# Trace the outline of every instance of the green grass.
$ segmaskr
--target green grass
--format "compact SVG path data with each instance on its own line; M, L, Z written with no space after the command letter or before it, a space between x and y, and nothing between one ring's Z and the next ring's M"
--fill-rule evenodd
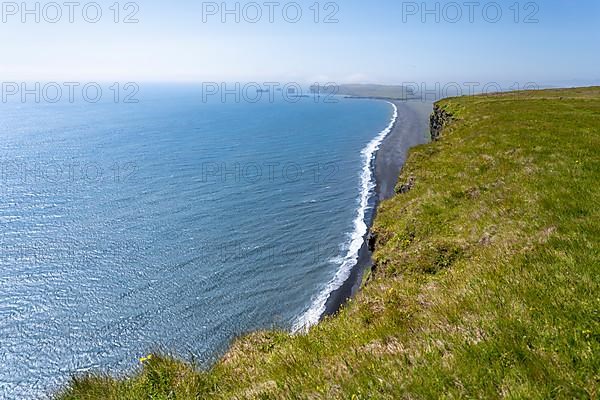
M600 386L600 87L446 99L438 104L454 115L454 121L445 129L439 141L413 149L399 182L415 177L413 190L382 203L373 229L377 236L376 267L361 293L335 317L327 319L305 335L291 336L283 332L259 332L237 340L225 357L208 371L199 371L187 364L158 356L144 363L139 372L123 380L97 376L77 377L57 399L288 399L553 398L599 399Z

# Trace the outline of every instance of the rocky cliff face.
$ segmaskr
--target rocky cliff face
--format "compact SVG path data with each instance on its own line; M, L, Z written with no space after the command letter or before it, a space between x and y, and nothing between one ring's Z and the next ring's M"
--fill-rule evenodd
M441 132L447 123L448 123L452 120L453 116L445 110L435 104L433 114L432 112L430 119L430 132L432 141L435 141L439 139Z

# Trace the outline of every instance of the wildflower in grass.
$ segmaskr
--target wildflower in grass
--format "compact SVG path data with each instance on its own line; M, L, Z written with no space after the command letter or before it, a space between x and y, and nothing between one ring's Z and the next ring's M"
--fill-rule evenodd
M142 363L142 364L146 362L151 360L153 357L153 355L151 354L145 357L140 358L140 363Z

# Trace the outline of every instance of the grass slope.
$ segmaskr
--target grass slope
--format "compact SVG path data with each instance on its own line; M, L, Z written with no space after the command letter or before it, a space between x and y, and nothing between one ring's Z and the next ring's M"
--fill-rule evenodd
M291 336L282 332L259 332L238 340L224 358L209 371L197 371L186 364L156 356L145 362L139 373L123 381L100 376L77 377L58 399L288 399L507 398L596 398L600 397L600 120L600 88L498 94L493 96L445 99L437 104L454 115L454 121L443 132L440 141L413 149L399 183L414 179L413 189L382 204L374 227L377 237L376 268L362 291L340 314L313 328L307 335Z

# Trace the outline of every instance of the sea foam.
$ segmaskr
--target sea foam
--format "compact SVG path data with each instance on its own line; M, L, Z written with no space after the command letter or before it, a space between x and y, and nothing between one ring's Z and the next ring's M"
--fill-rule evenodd
M390 102L393 108L393 115L388 126L375 137L361 152L363 167L361 175L359 204L354 222L354 229L351 235L349 247L345 256L340 258L340 265L335 275L318 295L314 298L310 307L301 315L297 319L292 328L294 333L306 330L317 323L325 311L327 301L332 292L340 288L349 277L353 267L357 264L360 250L363 244L368 228L365 218L369 205L369 201L373 195L376 185L373 161L383 141L392 130L399 114L396 105Z

